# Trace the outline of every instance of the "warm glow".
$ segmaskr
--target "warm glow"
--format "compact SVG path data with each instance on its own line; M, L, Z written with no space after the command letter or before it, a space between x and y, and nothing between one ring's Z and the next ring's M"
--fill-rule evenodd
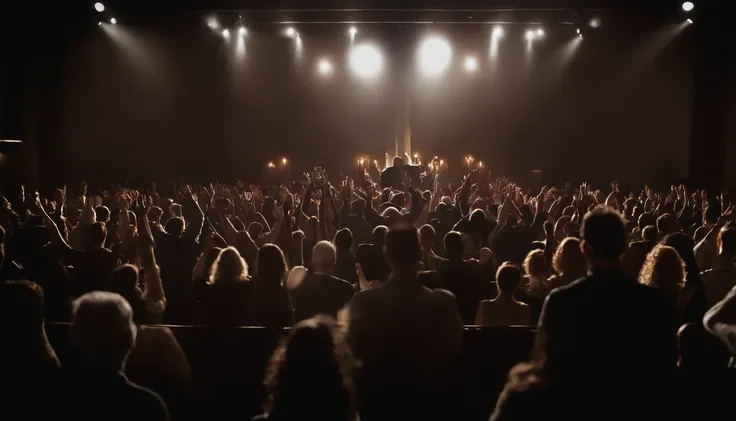
M288 162L286 158L282 158L281 163L283 164L281 165L286 165Z
M267 165L268 167L269 168L275 168L275 164L271 161L270 162L269 161Z
M103 12L105 9L104 3L98 2L94 4L94 7L97 12Z
M220 26L218 21L216 17L209 17L207 20L207 25L210 29L215 30L219 29Z
M479 169L480 168L483 168L484 166L483 162L481 160L478 164Z
M450 65L452 57L452 48L450 44L445 38L435 36L429 38L422 43L419 49L419 68L425 73L431 75L436 75L445 71Z
M468 56L465 60L464 65L465 69L470 72L475 72L478 68L478 63L476 58L472 56Z
M526 40L530 41L534 39L535 35L535 34L532 30L528 30L525 35Z
M285 31L285 35L292 38L296 36L296 30L292 27L288 27Z
M228 38L229 38L230 34L229 30L228 29L224 29L222 32L223 37Z
M350 49L349 62L351 70L357 75L361 77L369 78L377 76L383 70L383 58L379 49L373 45L363 44Z
M682 8L685 12L689 12L693 10L694 8L694 3L687 1L682 4Z
M110 20L110 23L114 25L115 24L117 24L117 22L116 18L112 17Z
M326 76L332 74L333 70L333 66L332 65L328 60L324 58L319 60L318 65L317 64L318 71L321 75Z
M503 37L504 33L503 27L497 26L493 29L492 33L492 37L497 38L499 38Z
M247 33L247 31L245 27L241 26L238 31L239 36L245 36Z
M356 27L355 26L351 26L349 29L349 34L351 38L354 38L357 33L358 32Z
M544 30L542 28L538 28L540 29L537 29L536 34L537 37L543 37L545 34Z

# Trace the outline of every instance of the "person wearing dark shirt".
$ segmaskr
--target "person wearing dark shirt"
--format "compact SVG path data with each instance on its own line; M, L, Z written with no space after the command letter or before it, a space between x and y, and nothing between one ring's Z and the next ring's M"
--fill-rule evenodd
M352 233L348 228L343 228L336 233L333 242L336 249L336 257L335 276L348 282L355 286L358 282L358 279L356 271L356 260L351 250L353 241Z
M572 419L589 418L602 418L588 412L591 407L605 411L606 419L650 419L666 407L664 399L672 398L667 388L672 382L677 359L676 326L673 309L661 292L640 284L624 275L620 258L626 250L627 236L624 219L613 209L600 207L585 215L581 231L582 245L591 270L590 275L552 291L547 298L543 308L535 343L534 361L541 365L543 375L556 396L574 396L587 404L580 407L570 407L567 413ZM620 386L627 384L625 398L621 399ZM658 419L671 419L666 416Z
M227 247L220 252L211 267L209 276L205 276L207 259L213 248L213 238L211 235L204 246L203 252L195 267L194 274L194 290L198 305L198 320L205 324L219 326L242 326L248 324L249 316L248 302L250 302L253 291L253 285L248 274L248 267L245 261L234 247Z
M468 260L463 259L464 248L462 236L459 232L451 231L444 238L444 246L449 258L445 259L436 256L432 259L439 278L439 286L453 293L457 301L459 312L464 324L469 325L474 324L478 303L485 298L486 286L481 277L480 264L477 260L472 259Z
M284 255L280 248L273 244L266 244L258 250L256 260L256 275L253 281L254 289L249 305L250 319L248 324L256 326L263 326L275 329L291 326L294 322L294 310L289 296L284 284L288 273Z
M393 165L384 169L381 173L380 180L381 188L391 187L389 188L399 189L403 187L403 177L405 173L408 173L419 182L420 166L405 164L403 158L396 156L393 160Z
M295 311L295 317L297 321L304 320L319 314L324 314L336 318L338 311L346 305L353 295L355 291L354 287L349 283L332 275L336 262L336 250L330 242L322 241L316 244L312 251L312 269L306 272L305 276L299 281L291 292L291 296Z
M383 252L384 241L387 230L387 226L381 225L373 229L373 244L361 244L358 249L357 254L357 260L363 269L367 280L383 282L387 279L390 271Z
M77 353L77 360L69 367L65 366L62 371L65 387L59 391L63 397L60 401L59 415L80 420L96 420L100 419L125 421L133 419L152 421L167 421L169 416L166 406L161 398L153 392L129 381L123 373L126 360L132 349L136 339L137 329L133 321L132 309L125 299L116 294L98 291L86 294L75 301L73 307L73 320L70 331L73 344Z

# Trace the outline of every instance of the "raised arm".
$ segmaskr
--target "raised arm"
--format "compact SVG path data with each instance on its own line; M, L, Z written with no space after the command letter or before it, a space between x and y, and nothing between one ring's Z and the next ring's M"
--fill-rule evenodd
M52 243L56 244L63 247L67 249L71 248L66 242L60 232L57 225L53 220L48 214L43 207L38 192L35 192L34 204L40 213L44 220L49 230Z
M139 205L137 209L137 222L139 245L139 251L144 275L146 308L155 318L154 323L161 323L166 305L166 300L159 269L156 263L154 251L154 243L150 225L147 218L147 214L152 204L152 200L149 198L139 200Z

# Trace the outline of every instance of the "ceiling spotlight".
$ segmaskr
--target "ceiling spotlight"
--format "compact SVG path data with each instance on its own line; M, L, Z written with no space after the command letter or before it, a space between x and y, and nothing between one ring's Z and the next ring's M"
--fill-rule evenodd
M285 32L284 32L286 36L292 38L296 36L297 34L296 30L292 27L287 27L289 28L286 28Z
M694 3L689 1L682 3L682 8L685 12L689 12L693 10L694 8Z
M349 35L354 38L358 31L356 27L355 26L351 26L349 29Z
M98 23L98 26L101 26L102 24L102 23L100 20Z
M472 56L467 56L464 62L464 66L467 71L471 72L475 72L478 68L478 63L476 58Z
M527 30L525 34L525 39L528 41L530 41L534 39L535 35L535 33L531 30Z
M331 63L326 59L325 60L324 58L319 60L317 67L319 74L325 76L329 75L333 73L333 67Z
M693 20L689 18L685 21L688 22L686 23L693 24Z
M578 28L577 27L576 32L579 36L581 33L581 32L580 28Z
M352 71L357 75L361 77L369 78L377 76L382 71L383 65L383 57L381 52L376 46L368 44L363 44L351 49L349 55L349 64Z
M419 57L419 65L421 70L428 74L432 75L441 73L449 67L452 57L452 48L449 42L444 38L436 36L429 38L422 43L418 51Z
M596 18L592 18L589 23L589 25L593 28L597 28L601 26L601 22L600 19Z
M96 2L94 5L95 10L98 12L102 12L106 9L105 8L104 4L100 2Z
M224 29L222 32L223 37L228 38L229 38L230 34L230 31L228 29Z
M499 38L503 37L504 33L503 27L497 26L493 29L492 33L492 37L497 38Z
M238 30L238 32L239 36L243 37L244 36L247 34L247 31L245 27L241 26Z
M114 25L115 24L117 24L117 20L113 17L110 19L110 23Z
M542 28L538 28L540 29L537 29L536 34L537 37L543 37L545 34L544 30Z
M212 16L207 19L207 25L210 29L215 30L219 29L220 27L219 23L216 17Z

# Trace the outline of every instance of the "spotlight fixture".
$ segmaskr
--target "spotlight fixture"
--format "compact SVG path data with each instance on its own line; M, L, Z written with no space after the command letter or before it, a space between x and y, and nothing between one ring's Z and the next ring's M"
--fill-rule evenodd
M98 21L98 26L101 26L102 24L102 22L100 21Z
M492 37L496 38L500 38L503 37L504 33L504 31L502 27L498 26L495 26L492 32Z
M117 22L116 18L113 17L110 19L110 23L114 25L118 23Z
M240 29L239 27L238 32L239 36L243 37L244 36L247 34L247 31L245 27L244 26L240 26Z
M292 27L288 27L284 32L286 36L292 38L296 36L297 36L297 34L296 30Z
M222 36L226 38L229 38L230 34L230 31L228 29L224 29L222 32Z
M349 31L348 30L350 37L355 37L358 31L356 27L354 26L350 26Z
M349 62L351 70L358 76L366 78L371 78L376 76L383 70L383 57L381 52L376 46L369 44L362 44L350 49Z
M210 29L215 30L216 30L220 28L219 22L216 17L212 16L207 19L207 25Z
M100 2L96 2L94 5L95 10L98 12L104 12L105 8L104 4Z
M589 26L593 28L597 28L601 26L601 22L599 18L592 18L589 23Z
M682 6L683 11L688 12L692 11L694 8L695 7L693 2L687 1L683 3Z
M686 23L693 24L693 20L689 18L685 21L688 22Z
M422 71L431 75L435 75L444 72L450 65L452 57L452 48L449 42L444 38L436 36L429 38L422 43L418 51L419 57L419 66Z
M531 30L527 30L525 34L525 37L527 41L530 41L534 39L535 35L535 33Z
M577 27L576 32L579 36L581 33L581 32L580 28L578 28Z
M540 29L537 29L536 34L537 37L543 37L545 34L544 30L542 28L538 28Z

